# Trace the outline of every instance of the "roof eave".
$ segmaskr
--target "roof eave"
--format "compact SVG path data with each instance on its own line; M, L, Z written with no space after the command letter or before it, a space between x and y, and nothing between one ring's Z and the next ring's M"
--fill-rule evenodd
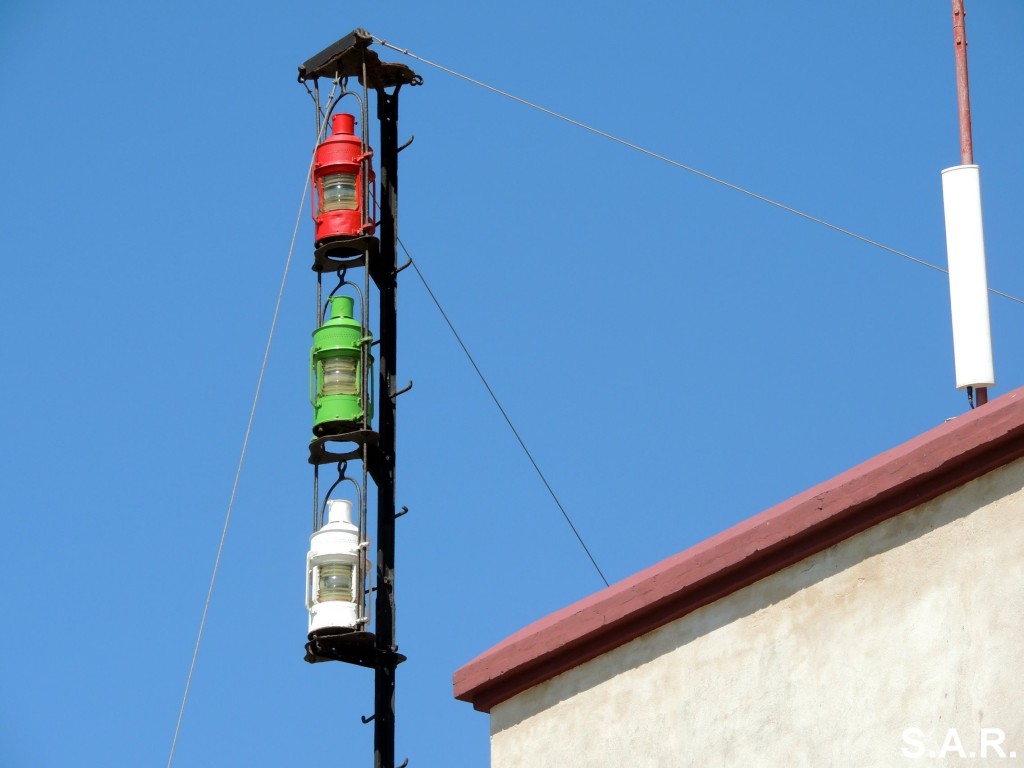
M1024 391L1023 387L918 436L713 537L524 628L459 669L453 677L455 697L485 712L511 697L863 531L1024 456Z

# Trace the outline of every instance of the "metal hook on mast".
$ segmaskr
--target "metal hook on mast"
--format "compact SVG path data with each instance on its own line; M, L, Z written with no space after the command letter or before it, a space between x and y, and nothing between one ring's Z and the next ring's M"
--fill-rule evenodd
M413 386L413 382L410 380L406 386L397 391L393 392L391 396L392 400L396 400L400 396L405 393L411 390Z

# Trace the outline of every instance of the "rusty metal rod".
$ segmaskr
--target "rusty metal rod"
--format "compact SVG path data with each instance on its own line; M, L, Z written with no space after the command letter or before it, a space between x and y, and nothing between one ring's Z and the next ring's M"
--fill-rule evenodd
M964 0L952 0L954 41L957 87L961 164L966 165L974 165L968 68L967 47ZM976 405L981 406L988 402L988 387L978 387L975 391Z

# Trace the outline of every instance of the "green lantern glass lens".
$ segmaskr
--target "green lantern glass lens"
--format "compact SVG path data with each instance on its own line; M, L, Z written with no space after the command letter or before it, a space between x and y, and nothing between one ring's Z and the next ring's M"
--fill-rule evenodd
M358 360L353 357L337 357L323 360L323 378L322 395L354 395L358 394L356 378Z

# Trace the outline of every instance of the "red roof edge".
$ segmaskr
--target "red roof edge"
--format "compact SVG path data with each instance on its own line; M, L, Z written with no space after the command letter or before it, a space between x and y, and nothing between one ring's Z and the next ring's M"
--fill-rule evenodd
M517 632L454 672L454 696L485 712L513 696L888 519L1024 456L1024 387L950 421L763 512L699 544L542 619Z

